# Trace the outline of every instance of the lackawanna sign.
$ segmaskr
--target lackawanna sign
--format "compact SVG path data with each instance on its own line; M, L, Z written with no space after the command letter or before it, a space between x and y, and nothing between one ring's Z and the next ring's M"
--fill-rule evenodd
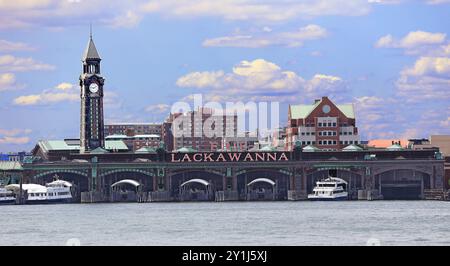
M171 162L175 163L184 162L196 162L200 163L207 162L268 162L289 161L289 158L286 152L221 152L219 153L200 152L196 153L171 153Z

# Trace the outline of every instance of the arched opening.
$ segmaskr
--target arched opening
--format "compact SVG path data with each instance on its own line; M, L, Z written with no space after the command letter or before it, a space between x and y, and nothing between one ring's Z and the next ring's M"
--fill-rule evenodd
M289 174L280 170L274 169L257 169L253 170L246 170L237 176L237 187L239 195L239 199L244 200L286 200L289 188ZM256 180L259 180L250 186L247 185ZM271 181L275 183L275 185L271 185Z
M247 184L247 200L275 200L276 198L276 182L270 179L266 178L257 178Z
M220 174L215 172L198 170L194 170L190 171L183 171L172 173L169 178L169 183L170 193L173 198L177 200L189 201L190 200L214 200L216 190L222 190L223 186L223 176ZM207 190L205 185L201 182L194 182L185 183L192 180L203 180L208 183Z
M430 175L422 172L411 169L397 169L395 170L391 170L375 175L375 188L379 190L380 194L382 195L384 200L415 200L422 199L423 195L424 189L429 189L431 185L430 182Z
M137 200L138 193L141 186L141 184L135 180L131 179L126 179L118 181L111 185L111 192L110 201L113 202L136 202Z
M89 184L88 177L80 173L74 172L68 172L50 171L52 172L42 173L37 175L30 179L30 183L33 183L45 186L45 185L54 181L57 179L66 181L72 184L71 188L71 192L72 196L71 202L77 203L81 203L81 193L89 191Z
M148 192L153 191L154 185L154 178L151 174L144 171L136 170L113 170L102 173L99 177L100 182L104 192L106 198L110 199L110 201L119 202L145 202L148 196ZM135 182L140 185L136 187L132 184ZM115 186L113 190L113 185L117 183L119 184ZM129 180L126 182L118 183L125 180Z
M308 194L312 193L317 181L325 179L329 177L336 177L342 179L347 182L347 187L346 187L348 194L349 199L357 199L358 195L358 190L363 189L363 183L361 175L353 171L345 169L320 169L307 173L307 190Z
M191 179L187 181L186 181L180 185L180 193L179 197L181 201L207 201L212 199L211 183L203 179Z

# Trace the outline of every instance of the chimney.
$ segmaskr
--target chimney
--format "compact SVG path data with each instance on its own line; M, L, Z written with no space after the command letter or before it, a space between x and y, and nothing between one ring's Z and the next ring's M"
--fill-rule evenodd
M319 99L315 99L315 104L316 104L322 100Z

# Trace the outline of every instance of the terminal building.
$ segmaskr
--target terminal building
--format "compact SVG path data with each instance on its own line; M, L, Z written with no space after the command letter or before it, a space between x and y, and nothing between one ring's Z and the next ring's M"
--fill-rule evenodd
M223 140L205 139L200 136L178 138L178 130L196 134L195 128L175 123L177 117L202 123L215 115L205 110L199 120L194 120L195 112L183 114L172 114L161 129L161 144L158 148L144 147L137 149L128 147L126 138L107 138L108 135L136 136L155 133L143 129L121 125L120 129L105 127L103 119L103 91L104 79L100 73L100 58L91 36L84 54L80 88L81 112L80 139L52 140L39 141L32 152L32 156L25 159L23 163L0 163L0 176L17 182L17 176L24 183L47 184L55 175L73 184L74 200L85 203L125 201L154 202L159 201L179 201L294 200L305 200L318 181L333 175L348 182L349 199L369 200L382 199L446 199L448 195L444 177L444 158L438 147L414 149L395 144L383 149L376 149L360 146L358 130L356 126L354 113L352 105L336 105L325 96L311 105L290 106L289 111L289 127L281 134L286 136L286 148L282 150L266 147L256 150L222 150ZM210 130L233 134L236 129L236 116L218 116ZM173 135L173 149L164 144ZM213 141L217 141L218 150L211 149ZM230 143L237 140L229 139Z

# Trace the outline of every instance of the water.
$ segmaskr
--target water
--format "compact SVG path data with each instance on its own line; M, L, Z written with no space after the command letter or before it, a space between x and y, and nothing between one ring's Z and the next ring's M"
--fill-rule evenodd
M84 245L180 245L184 246L199 245L338 245L363 245L370 244L393 245L450 245L450 202L426 201L353 201L349 202L247 202L225 203L163 203L141 204L46 205L34 206L0 206L0 245L64 245L68 242Z

